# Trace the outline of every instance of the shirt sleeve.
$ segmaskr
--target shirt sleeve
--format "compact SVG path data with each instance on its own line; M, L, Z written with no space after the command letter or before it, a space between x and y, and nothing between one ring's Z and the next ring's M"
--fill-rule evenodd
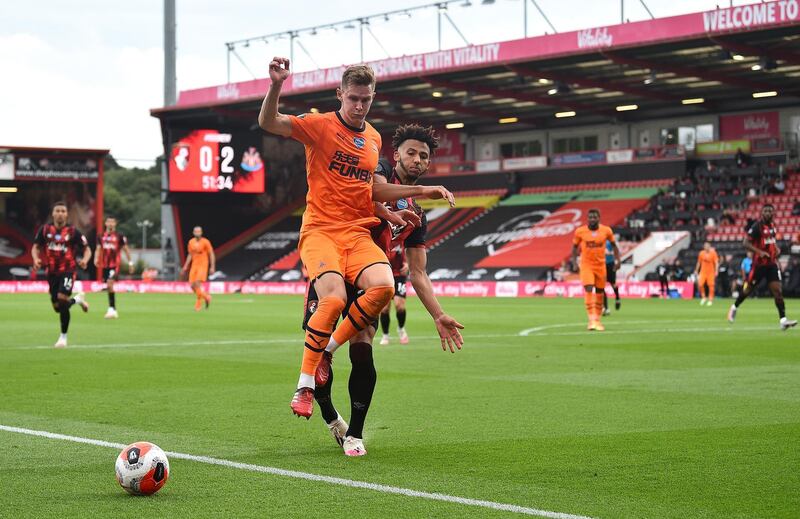
M607 232L608 236L607 239L611 244L615 244L616 243L615 238L613 231L610 227L607 227Z
M319 138L326 120L325 116L322 114L307 113L299 116L289 116L292 126L291 138L307 145L311 145L316 142Z
M88 241L84 235L75 227L72 237L72 242L73 246L78 253L83 253L84 249L89 245Z
M377 175L383 176L388 182L391 178L393 169L389 161L384 158L378 160L378 164L374 173Z
M746 231L748 236L755 240L760 238L761 236L760 227L758 223L759 222L754 222L748 227Z
M421 226L413 230L411 233L405 240L404 245L407 248L426 248L427 220L426 215L423 213L421 216Z
M42 247L46 246L45 231L45 227L44 225L39 227L35 235L34 239L34 243Z

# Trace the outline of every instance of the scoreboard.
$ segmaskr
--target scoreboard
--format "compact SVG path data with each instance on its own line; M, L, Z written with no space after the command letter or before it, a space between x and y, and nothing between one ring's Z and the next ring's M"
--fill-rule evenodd
M192 131L172 145L169 161L169 192L218 192L225 191L239 193L263 193L265 189L265 167L259 147L252 144L252 138L211 129L203 129Z

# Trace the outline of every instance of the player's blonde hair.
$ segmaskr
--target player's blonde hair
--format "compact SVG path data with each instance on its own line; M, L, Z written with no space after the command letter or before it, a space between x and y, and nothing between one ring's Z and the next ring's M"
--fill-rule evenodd
M360 65L352 65L347 68L343 74L341 82L341 89L345 91L348 86L371 86L374 91L377 83L374 71L369 65L362 64Z

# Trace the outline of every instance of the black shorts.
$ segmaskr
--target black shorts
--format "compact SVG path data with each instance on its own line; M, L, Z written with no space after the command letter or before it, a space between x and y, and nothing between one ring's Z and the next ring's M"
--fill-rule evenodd
M319 299L314 287L313 281L308 284L304 305L304 315L301 329L305 330L308 322L312 315L316 311ZM365 292L356 288L355 286L345 282L347 298L346 305L342 315L347 315L350 307L355 300ZM377 319L371 323L371 326L377 329Z
M771 265L753 266L746 281L749 286L756 287L762 280L766 279L767 283L776 282L781 282L782 278L780 270L777 265L773 264Z
M407 276L394 276L395 288L395 297L400 297L405 299L407 296Z
M119 268L104 268L102 272L103 280L104 282L108 282L109 280L114 281L119 281Z
M608 283L612 285L616 284L616 271L614 268L614 264L606 264L606 277L607 283Z
M48 275L47 278L49 285L49 291L52 304L57 301L59 293L67 296L71 296L75 277L73 273L68 273L52 275Z

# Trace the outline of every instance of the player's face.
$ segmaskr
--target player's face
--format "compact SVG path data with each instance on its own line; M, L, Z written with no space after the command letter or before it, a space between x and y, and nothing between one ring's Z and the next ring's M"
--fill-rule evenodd
M705 251L709 251L711 248L711 244L709 242L705 242L704 245L704 249Z
M600 221L600 217L598 213L594 212L590 212L587 217L588 223L589 228L594 229L596 229L599 225Z
M193 235L196 239L200 239L202 237L203 233L202 228L200 227L195 227L193 230Z
M54 207L52 211L52 215L54 223L58 226L62 226L66 223L68 214L67 207L58 205Z
M764 222L768 223L772 222L774 215L774 208L770 206L765 206L762 210L761 215Z
M348 124L359 127L363 124L369 111L374 98L373 86L353 85L348 85L345 89L337 88L337 97L341 102L341 112L343 117Z
M429 146L424 142L412 139L408 139L401 144L395 152L394 157L397 164L400 177L404 184L414 184L420 177L426 173L429 167L431 158Z
M117 223L116 219L112 218L107 218L105 224L106 228L108 232L114 232L116 228Z

